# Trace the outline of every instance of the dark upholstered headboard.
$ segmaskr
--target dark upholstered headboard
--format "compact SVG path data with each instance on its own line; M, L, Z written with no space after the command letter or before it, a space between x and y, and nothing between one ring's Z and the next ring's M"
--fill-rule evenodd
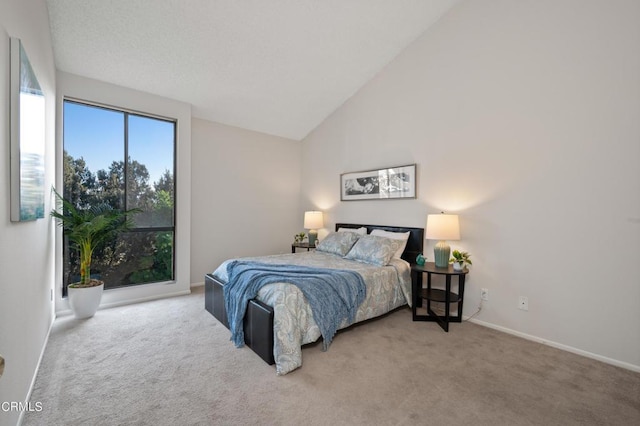
M409 238L407 244L403 253L402 258L408 262L415 263L417 255L423 253L424 243L424 228L403 227L391 226L367 225L358 224L336 223L335 228L336 232L340 228L355 228L366 227L368 235L373 229L380 229L391 232L410 232Z

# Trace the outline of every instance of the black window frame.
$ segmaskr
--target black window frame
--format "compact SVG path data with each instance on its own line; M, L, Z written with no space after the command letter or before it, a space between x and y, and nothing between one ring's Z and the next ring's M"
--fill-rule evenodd
M177 218L177 202L178 198L177 183L178 178L177 171L178 120L160 116L155 114L142 112L79 99L71 97L63 97L63 112L65 103L71 103L87 107L92 107L123 114L123 119L124 123L123 130L124 149L123 168L123 204L125 210L130 210L128 193L129 187L128 183L129 153L129 116L134 116L162 121L173 124L173 174L173 199L172 226L154 226L136 227L124 233L163 232L173 232L172 254L171 277L169 280L147 282L128 284L112 285L104 289L107 290L133 287L144 285L168 282L176 280L176 252L177 232L176 228ZM63 297L67 296L67 287L69 283L65 283L63 277ZM62 136L63 153L65 144L64 137L64 126L65 120L63 115L62 123L63 127Z

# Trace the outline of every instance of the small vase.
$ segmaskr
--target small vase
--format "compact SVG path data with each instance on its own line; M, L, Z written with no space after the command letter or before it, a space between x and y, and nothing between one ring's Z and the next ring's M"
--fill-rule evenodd
M461 262L454 262L453 265L453 269L456 271L462 271L464 268L464 264Z

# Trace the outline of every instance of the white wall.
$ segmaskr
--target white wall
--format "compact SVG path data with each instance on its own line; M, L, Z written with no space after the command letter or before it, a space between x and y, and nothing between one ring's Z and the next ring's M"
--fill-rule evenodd
M58 188L62 187L62 154L63 150L62 135L63 111L62 102L65 97L69 97L140 112L177 120L176 187L176 253L175 258L176 278L174 282L149 284L117 289L111 289L104 292L101 303L101 308L156 298L190 293L190 250L191 224L190 220L191 198L191 106L187 104L158 96L58 71L57 78L58 97L57 134L57 163L59 172L57 176ZM56 312L65 313L69 310L67 299L61 297L62 275L61 271L56 274ZM62 266L61 247L57 247L56 265ZM57 231L61 238L61 229Z
M640 281L636 265L640 249L640 1L473 0L460 3L303 141L302 210L316 203L326 210L330 224L336 221L424 226L427 214L443 210L460 214L462 240L451 245L471 252L474 263L469 276L464 311L467 316L478 307L480 288L489 288L489 300L477 318L482 323L530 337L629 368L640 370ZM414 163L419 164L418 200L351 202L339 202L338 175L343 172ZM529 297L529 312L516 309L519 295ZM432 259L434 245L430 242L424 252Z
M192 119L192 211L191 282L203 283L205 274L211 272L223 261L229 258L289 252L294 234L303 230L303 216L300 209L301 142L264 134L199 119Z
M54 225L48 218L22 223L10 223L9 136L9 37L20 37L45 96L46 110L45 188L49 188L54 181L55 109L56 81L47 10L43 0L3 0L0 4L0 100L0 139L2 146L0 153L0 352L6 360L4 375L0 379L0 402L25 402L53 319L53 303L49 293L53 286L53 261ZM16 424L21 413L14 411L0 411L0 425ZM51 198L45 196L45 212L51 209Z

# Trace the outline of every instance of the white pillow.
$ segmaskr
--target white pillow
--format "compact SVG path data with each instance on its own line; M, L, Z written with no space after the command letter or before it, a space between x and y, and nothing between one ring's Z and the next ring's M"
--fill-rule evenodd
M356 233L360 235L366 235L367 233L367 228L365 227L362 227L358 228L339 228L337 232L351 232Z
M401 240L403 241L400 247L392 257L396 259L400 259L402 254L405 249L408 239L410 235L410 231L404 232L405 233L399 232L392 232L379 229L374 229L370 235L379 236L392 239Z

